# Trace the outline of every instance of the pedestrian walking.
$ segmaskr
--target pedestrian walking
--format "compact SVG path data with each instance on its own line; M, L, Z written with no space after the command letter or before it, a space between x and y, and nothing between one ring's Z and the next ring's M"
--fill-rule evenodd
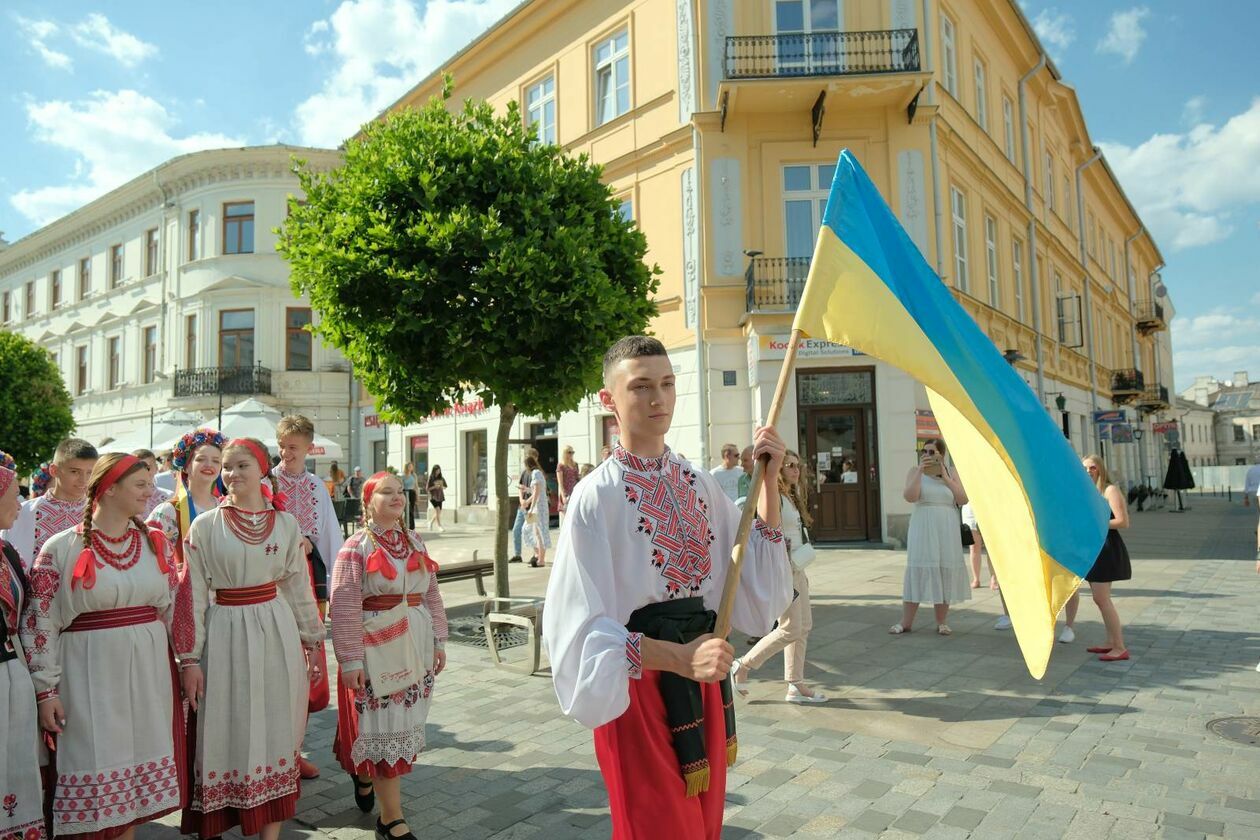
M967 525L970 530L973 541L969 548L971 571L971 588L976 589L981 587L981 574L982 562L987 553L979 525L970 502L961 506L961 514L962 522ZM998 591L998 584L996 576L993 571L991 557L988 564L990 576L989 582L990 590Z
M415 466L413 462L409 461L405 464L402 479L403 491L406 504L406 516L407 528L410 532L415 530L415 512L418 502L418 484L415 472Z
M435 464L430 471L427 482L427 491L429 499L429 506L431 517L429 523L430 530L435 529L440 532L444 531L441 521L441 516L444 503L446 485L440 465Z
M195 640L192 652L181 660L184 693L197 717L195 758L192 766L193 792L183 829L206 840L239 825L242 835L263 834L263 840L277 840L283 823L294 815L298 796L298 765L306 723L310 681L319 677L316 652L323 645L324 631L312 593L301 532L294 516L277 509L273 486L264 493L263 479L270 480L268 451L259 440L248 438L231 440L223 451L223 479L228 491L224 503L194 520L185 543L194 602Z
M901 621L891 626L889 632L896 635L910 632L920 603L933 603L938 635L949 636L952 632L947 623L950 605L971 599L961 540L961 521L958 508L968 501L963 487L946 462L947 449L944 441L938 438L926 441L920 456L920 461L907 475L903 498L914 505L907 536L907 563L903 586L903 612Z
M812 522L809 512L808 493L802 474L802 463L799 454L789 448L785 455L778 481L783 532L792 569L794 598L778 621L777 627L759 640L747 654L734 660L731 669L736 689L742 695L748 695L744 687L749 674L782 650L784 654L784 679L787 684L786 702L802 704L827 702L825 694L810 688L804 680L806 646L812 625L812 613L809 598L809 582L805 569L814 560L815 550L808 536L807 528Z
M353 473L346 483L348 496L352 499L357 499L361 498L361 492L365 479L363 475L361 467L355 466Z
M339 467L338 462L333 461L330 466L329 475L329 480L333 486L331 493L334 499L342 499L346 498L346 490L347 474Z
M737 495L737 504L743 504L749 493L751 486L751 479L754 466L753 447L748 445L740 452L740 466L742 473L738 478Z
M337 729L333 749L342 768L353 778L355 804L367 814L380 796L381 812L375 826L379 839L415 840L402 811L400 782L425 746L425 727L435 681L446 665L447 619L436 579L437 568L418 533L403 528L404 493L400 480L389 472L379 472L366 481L362 498L366 524L347 540L334 565L331 608L334 651L339 664Z
M550 546L549 525L550 507L545 478L537 458L533 455L526 457L525 466L530 473L528 491L522 505L525 511L524 542L526 548L532 549L533 556L528 565L538 569L546 566L546 551Z
M6 542L0 540L0 647L0 790L4 795L4 808L0 812L0 837L18 840L45 840L47 834L44 821L42 780L39 763L39 741L38 716L34 688L19 634L23 610L28 597L27 576L17 552ZM8 529L16 520L21 508L17 475L14 470L0 466L0 529Z
M1092 597L1102 616L1106 633L1105 645L1087 647L1088 652L1099 654L1100 661L1124 661L1130 658L1124 641L1122 624L1112 598L1112 583L1131 579L1131 564L1128 551L1119 531L1129 527L1130 522L1125 495L1111 480L1102 459L1096 455L1089 455L1081 462L1110 508L1109 527L1105 541L1095 562L1085 579L1090 585ZM1073 629L1081 598L1077 591L1070 597L1065 607L1067 628L1058 640L1062 642L1074 640L1075 636ZM1070 630L1071 639L1065 638Z
M567 446L563 449L561 461L557 466L557 481L559 497L559 513L560 525L562 528L565 516L569 498L579 479L579 466L574 457L575 453L572 446Z
M740 498L739 489L740 478L745 472L739 464L740 450L733 442L722 445L721 452L722 464L712 469L711 473L717 481L723 492L731 501L736 501Z
M1249 507L1254 497L1258 513L1260 513L1260 455L1258 455L1255 464L1249 468L1245 476L1243 496L1244 507ZM1256 530L1256 559L1260 566L1260 519L1258 519Z
M103 840L132 835L135 827L180 809L187 786L183 750L183 714L169 632L170 613L178 580L162 531L148 528L139 518L154 489L150 472L142 460L125 453L108 453L96 461L89 478L83 523L47 540L30 573L31 596L20 632L35 688L41 728L56 738L51 774L51 816L54 835Z
M513 556L509 559L510 563L522 563L522 545L524 534L526 510L525 500L530 483L531 471L523 467L518 480L517 492L518 504L513 526ZM523 465L525 459L532 457L536 460L540 457L538 452L533 446L526 446L523 451Z

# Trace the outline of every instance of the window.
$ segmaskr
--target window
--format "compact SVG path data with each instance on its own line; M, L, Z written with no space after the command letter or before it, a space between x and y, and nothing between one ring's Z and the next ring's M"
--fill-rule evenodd
M635 220L632 198L628 196L620 199L617 211L622 220L629 222L634 222Z
M839 41L828 38L812 38L807 36L841 32L843 14L841 0L776 0L774 6L776 43L775 47L777 64L783 74L835 73L840 71L842 57L836 45Z
M1087 251L1090 256L1096 256L1096 248L1097 242L1095 232L1095 220L1092 211L1087 211L1086 221L1087 233Z
M1260 440L1260 424L1252 424L1251 430L1252 438L1256 440Z
M1108 242L1109 249L1110 269L1110 273L1113 278L1115 278L1117 274L1117 263L1115 241L1110 239Z
M799 298L800 291L806 278L836 167L834 163L817 164L791 164L783 167L783 197L786 251L785 278L790 289L788 302L794 307Z
M6 324L10 323L12 319L12 299L11 292L5 290L2 297L2 322Z
M595 92L596 124L601 125L629 111L630 107L630 80L628 30L623 30L597 45L595 49Z
M24 295L24 305L23 316L28 319L34 316L35 312L35 285L33 280L25 284Z
M993 308L1001 309L997 237L997 222L993 217L986 214L984 218L986 254L986 268L988 284L989 303Z
M1047 209L1053 211L1056 203L1055 198L1054 168L1053 159L1051 153L1048 150L1045 154L1045 174L1044 179L1045 193L1045 198Z
M109 288L116 288L123 280L124 261L123 252L123 245L119 244L110 247L110 263Z
M220 313L219 348L219 365L224 368L243 367L252 367L254 363L254 310L225 310Z
M185 339L185 354L184 359L186 367L194 369L197 365L197 336L198 318L196 314L191 314L186 316Z
M1012 241L1012 260L1016 310L1020 323L1025 322L1025 308L1023 288L1023 242L1016 237Z
M53 270L50 274L49 284L50 310L57 308L62 304L62 278L60 270Z
M989 128L987 110L987 78L984 64L978 59L974 61L975 113L976 120L984 131L988 132Z
M107 390L114 390L119 386L121 365L121 339L117 337L110 337L107 341L107 357L108 361L107 378Z
M187 233L187 261L193 261L201 258L199 210L192 210L188 212Z
M145 256L144 273L146 277L155 275L158 271L158 228L147 230L145 236Z
M957 68L956 29L952 20L948 16L941 14L941 28L943 63L943 85L950 94L957 98Z
M963 193L955 187L951 187L951 201L953 240L955 259L955 278L956 286L964 292L968 290L966 231L966 216L965 199Z
M78 289L78 299L82 300L88 297L91 293L91 257L86 257L79 260Z
M1061 177L1061 191L1062 201L1060 205L1061 215L1070 225L1074 225L1074 220L1072 206L1072 197L1070 184L1066 170Z
M1004 128L1004 149L1006 157L1013 163L1016 163L1015 148L1015 135L1013 121L1013 104L1009 97L1003 95L1002 100L1002 105Z
M526 126L537 126L537 137L539 142L547 144L555 144L557 140L556 129L555 77L549 76L526 89Z
M254 252L254 202L227 203L223 204L223 254L246 254Z
M467 505L486 505L488 492L488 463L487 430L466 431L464 438L464 500Z
M77 396L85 394L88 388L88 349L86 345L82 345L75 348L76 369L75 392Z
M1233 436L1234 442L1245 442L1245 431L1242 425L1233 425Z
M143 384L152 384L155 380L157 353L157 326L148 326L143 329L143 342L144 352L143 359L142 380Z
M290 371L312 371L312 334L307 328L311 323L311 308L286 308L286 369Z

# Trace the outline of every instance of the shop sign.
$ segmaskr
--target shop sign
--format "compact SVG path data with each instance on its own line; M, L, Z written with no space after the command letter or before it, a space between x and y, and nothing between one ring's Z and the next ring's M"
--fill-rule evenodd
M916 433L916 437L919 441L942 437L941 433L933 412L930 410L915 410Z
M850 357L863 354L850 347L814 338L802 338L797 343L797 359ZM758 335L759 356L761 360L781 359L785 358L790 339L790 335Z
M1094 411L1093 416L1095 424L1112 424L1125 422L1127 418L1126 413L1123 409L1114 410Z
M367 428L379 428L381 424L379 414L372 414L370 415L365 415L364 420L364 426Z
M424 450L428 450L429 435L418 435L411 438L411 448L413 451Z
M1134 439L1132 426L1124 423L1119 423L1111 425L1111 439L1113 443L1132 443Z
M1176 421L1164 421L1152 423L1152 432L1155 434L1166 434L1170 432L1176 432L1178 428L1178 425Z

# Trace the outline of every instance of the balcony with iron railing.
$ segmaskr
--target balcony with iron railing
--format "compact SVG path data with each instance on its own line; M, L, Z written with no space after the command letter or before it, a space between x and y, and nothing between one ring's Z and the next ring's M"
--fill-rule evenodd
M1165 310L1163 304L1155 300L1138 300L1135 305L1135 321L1137 329L1144 334L1168 328L1165 316Z
M268 395L272 393L271 370L258 364L252 367L212 367L176 369L174 379L174 398L225 395Z
M1111 383L1111 389L1113 400L1116 404L1123 404L1133 401L1145 391L1144 377L1141 371L1136 369L1121 369L1113 372Z
M809 271L810 257L765 257L759 256L751 259L746 272L746 312L794 312L800 300Z
M1146 387L1136 401L1138 409L1147 413L1151 413L1169 408L1171 404L1169 390L1165 385L1154 385Z
M730 80L820 76L837 76L917 72L921 69L917 29L897 29L850 32L825 32L764 35L731 36L726 39L724 60L725 77Z

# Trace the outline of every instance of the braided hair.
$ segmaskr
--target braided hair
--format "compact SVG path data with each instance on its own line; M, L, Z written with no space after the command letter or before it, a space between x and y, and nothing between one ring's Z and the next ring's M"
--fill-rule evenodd
M96 495L101 482L120 461L130 456L126 453L106 453L97 460L91 472L88 486L83 519L82 538L84 548L91 549L94 510L97 503ZM143 461L139 461L118 478L121 480L142 469L149 469ZM143 534L147 534L148 528L137 515L129 518Z

